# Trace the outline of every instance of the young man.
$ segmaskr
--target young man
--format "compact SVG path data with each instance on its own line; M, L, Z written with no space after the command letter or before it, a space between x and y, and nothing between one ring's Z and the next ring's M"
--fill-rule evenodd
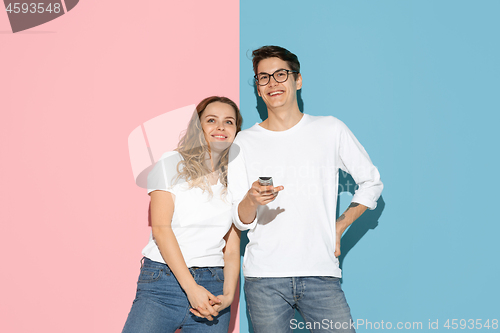
M331 116L313 116L300 113L297 101L297 92L302 86L299 61L294 54L279 46L265 46L253 52L253 64L258 94L267 106L268 118L261 123L239 133L231 147L228 177L228 187L233 199L233 217L238 228L248 231L249 242L246 248L243 266L245 281L244 287L250 316L255 333L292 332L295 307L299 310L313 332L354 332L351 315L340 284L341 270L339 269L340 239L346 228L368 208L374 209L383 187L378 171L363 148L344 123ZM339 169L349 172L359 186L348 209L335 222ZM260 186L258 179L262 176L273 177L274 186Z

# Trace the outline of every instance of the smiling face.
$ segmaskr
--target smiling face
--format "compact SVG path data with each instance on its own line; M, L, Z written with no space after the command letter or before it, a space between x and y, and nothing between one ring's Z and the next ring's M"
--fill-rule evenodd
M200 117L201 126L204 133L205 139L211 150L215 149L216 150L221 151L228 147L233 142L237 130L236 123L236 113L232 106L221 102L213 102L208 105L202 113Z
M267 107L271 111L278 108L291 109L297 108L298 110L296 93L302 86L302 78L300 74L297 74L297 80L293 74L289 74L287 81L278 84L275 79L271 77L269 83L265 86L261 86L257 85L258 95L262 97ZM287 62L279 58L274 57L261 60L258 64L258 73L263 73L272 74L280 69L284 69L291 70Z

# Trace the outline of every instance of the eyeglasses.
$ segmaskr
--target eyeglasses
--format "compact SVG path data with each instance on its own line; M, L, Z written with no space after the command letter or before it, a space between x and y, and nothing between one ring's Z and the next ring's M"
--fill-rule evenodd
M281 83L287 81L290 72L291 73L298 73L300 72L284 69L279 69L272 74L264 73L260 73L254 76L255 80L258 85L263 86L267 85L269 82L271 77L273 77L276 82Z

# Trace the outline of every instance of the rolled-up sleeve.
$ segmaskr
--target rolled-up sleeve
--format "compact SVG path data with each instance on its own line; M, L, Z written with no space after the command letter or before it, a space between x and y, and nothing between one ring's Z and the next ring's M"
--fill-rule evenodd
M352 201L363 205L367 207L371 210L375 209L377 205L377 201L381 194L383 187L378 169L374 166L369 156L363 147L345 124L340 121L340 143L339 152L341 163L340 168L350 174L358 186Z

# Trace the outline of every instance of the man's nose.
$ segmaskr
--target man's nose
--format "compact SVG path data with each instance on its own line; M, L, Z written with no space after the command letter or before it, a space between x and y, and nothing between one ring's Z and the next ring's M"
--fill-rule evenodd
M272 75L269 81L268 85L273 86L278 84L277 80L275 79L274 75Z

